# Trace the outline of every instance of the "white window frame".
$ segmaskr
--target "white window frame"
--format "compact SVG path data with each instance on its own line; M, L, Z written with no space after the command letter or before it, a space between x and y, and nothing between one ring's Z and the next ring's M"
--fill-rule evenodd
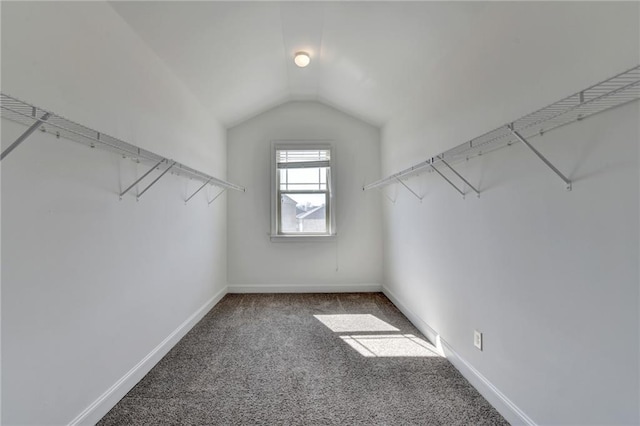
M271 230L270 237L272 242L313 242L332 241L337 237L335 215L336 209L335 184L336 178L335 161L336 151L334 145L331 141L272 141L271 152ZM327 205L328 211L328 233L292 234L285 234L279 233L279 196L280 192L277 183L278 181L277 176L278 172L276 154L277 150L318 150L321 149L326 149L330 150L330 175L327 183L329 192Z

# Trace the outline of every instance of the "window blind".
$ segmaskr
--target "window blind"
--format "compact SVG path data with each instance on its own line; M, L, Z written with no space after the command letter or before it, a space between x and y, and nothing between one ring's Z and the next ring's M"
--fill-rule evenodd
M316 149L312 150L276 150L276 160L278 169L307 168L313 168L330 167L330 149Z

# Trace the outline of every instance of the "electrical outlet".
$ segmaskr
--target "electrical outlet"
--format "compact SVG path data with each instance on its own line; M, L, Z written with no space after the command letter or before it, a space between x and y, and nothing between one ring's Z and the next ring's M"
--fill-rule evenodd
M474 346L480 350L482 351L483 349L483 337L482 333L477 330L474 330Z

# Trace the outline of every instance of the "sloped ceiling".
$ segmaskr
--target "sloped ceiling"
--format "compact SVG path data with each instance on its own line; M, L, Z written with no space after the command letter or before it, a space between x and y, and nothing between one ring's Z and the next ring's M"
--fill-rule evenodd
M380 127L401 114L432 114L458 99L481 93L487 85L520 88L533 81L550 90L549 102L610 75L594 71L592 77L588 71L595 63L610 64L612 73L622 71L605 34L598 33L605 5L598 3L564 2L176 2L111 2L112 7L130 25L224 126L231 127L276 105L292 100L317 100ZM293 54L300 49L309 52L313 61L307 68L297 68L293 62ZM524 99L523 108L541 107L537 99L530 107ZM608 17L611 22L624 17L618 13ZM572 75L576 69L587 70L577 78ZM567 89L557 94L554 84Z
M112 2L112 6L125 20L225 126L231 126L274 106L290 100L319 100L380 127L413 96L428 70L434 67L449 48L468 37L471 21L485 6L479 3L431 3L291 2ZM304 69L295 66L292 59L295 52L301 50L310 52L312 63Z

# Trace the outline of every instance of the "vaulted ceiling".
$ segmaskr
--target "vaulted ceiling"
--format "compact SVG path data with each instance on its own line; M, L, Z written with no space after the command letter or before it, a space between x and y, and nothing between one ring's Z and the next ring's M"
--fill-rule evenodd
M318 100L347 112L373 124L382 125L418 91L425 75L438 64L454 45L468 41L472 22L485 5L478 3L417 3L273 2L112 2L112 6L165 62L193 92L227 127L288 100ZM311 53L312 63L306 68L297 68L292 61L295 51L303 50Z
M603 5L598 3L582 6L574 2L255 2L117 2L110 4L224 126L230 127L277 105L292 100L317 100L381 127L400 112L423 109L427 112L447 107L448 103L464 104L464 97L491 91L485 87L503 85L506 89L526 87L527 81L553 82L558 78L559 87L575 85L549 97L550 102L593 81L589 73L583 73L584 81L572 76L575 69L588 69L590 60L606 63L611 48L597 31ZM293 54L300 49L311 53L311 64L305 68L295 67ZM612 70L620 73L619 64L612 62ZM621 15L609 14L608 19L619 19Z

